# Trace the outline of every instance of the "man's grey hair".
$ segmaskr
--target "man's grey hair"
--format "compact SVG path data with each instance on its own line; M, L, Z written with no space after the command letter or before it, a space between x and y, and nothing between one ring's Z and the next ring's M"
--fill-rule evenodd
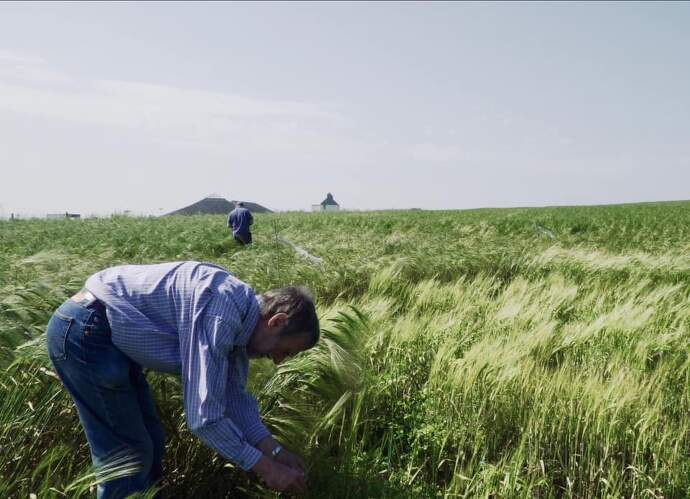
M298 286L290 286L265 292L260 295L260 302L261 314L263 318L270 317L278 313L285 313L288 318L285 328L281 334L285 336L305 336L308 344L308 348L312 347L318 342L320 335L320 327L315 307L314 299L311 293L306 287Z
M244 202L242 201L238 201L237 200L236 205L240 207L244 207Z

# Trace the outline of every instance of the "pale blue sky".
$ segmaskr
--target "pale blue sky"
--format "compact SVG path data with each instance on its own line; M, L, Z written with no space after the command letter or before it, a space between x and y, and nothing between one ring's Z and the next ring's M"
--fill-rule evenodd
M0 3L0 213L82 212L107 213L117 210L157 213L181 207L212 193L259 202L274 209L307 209L331 191L343 207L355 209L472 207L610 203L690 198L690 3L385 3L71 3Z

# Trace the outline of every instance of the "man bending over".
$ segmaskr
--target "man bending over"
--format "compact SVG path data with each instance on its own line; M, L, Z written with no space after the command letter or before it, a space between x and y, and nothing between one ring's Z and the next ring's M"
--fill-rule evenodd
M298 492L304 489L304 463L300 458L279 445L262 422L255 399L245 390L250 358L269 357L278 364L288 357L313 347L319 339L320 331L313 298L305 288L289 287L270 291L257 296L251 288L221 267L200 262L174 262L151 265L129 265L109 268L90 277L81 291L61 305L51 318L47 331L48 353L57 373L74 400L89 444L93 463L98 469L124 454L135 463L136 474L98 484L98 498L121 498L159 483L162 476L164 434L142 368L178 374L181 380L186 418L189 429L207 445L245 470L254 470L273 490Z

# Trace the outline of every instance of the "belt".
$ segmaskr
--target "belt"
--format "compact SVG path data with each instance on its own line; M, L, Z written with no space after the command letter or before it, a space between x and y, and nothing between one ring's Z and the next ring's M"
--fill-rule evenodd
M96 298L95 295L85 288L84 288L70 298L80 305L97 311L101 313L105 318L106 309L105 304Z

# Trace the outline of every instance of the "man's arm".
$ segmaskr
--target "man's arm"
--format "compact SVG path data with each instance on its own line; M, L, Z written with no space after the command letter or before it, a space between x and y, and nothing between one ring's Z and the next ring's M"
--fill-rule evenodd
M188 334L181 334L182 380L185 412L189 429L207 445L245 470L251 469L262 456L262 452L249 443L240 428L229 418L225 416L226 398L225 393L229 367L229 352L232 347L232 335L227 332L237 330L217 316L199 318L194 324Z
M231 367L226 388L226 413L244 433L248 441L255 446L271 434L261 419L258 406L256 400L246 389L249 367L249 361L243 349L239 349L230 356Z
M182 382L185 413L190 430L208 446L246 471L252 469L272 488L280 491L289 490L300 491L304 489L304 474L300 472L264 456L262 452L248 442L246 437L239 427L225 414L226 406L226 389L228 382L230 350L233 348L234 332L241 330L242 325L238 309L233 305L224 311L224 320L217 316L204 316L194 322L188 334L180 334L180 348L182 364Z
M255 398L245 391L244 386L237 382L231 375L228 387L228 414L244 433L248 442L260 450L263 455L280 463L304 473L306 468L303 460L299 457L281 446L262 422ZM230 370L234 371L241 370L241 362Z
M231 355L230 359L231 365L228 383L226 391L227 401L227 413L236 425L242 430L250 444L256 447L266 456L292 468L304 472L306 466L301 458L282 447L273 437L261 419L256 399L246 391L246 384L249 368L248 358L243 350L238 350ZM278 450L277 454L273 453Z

